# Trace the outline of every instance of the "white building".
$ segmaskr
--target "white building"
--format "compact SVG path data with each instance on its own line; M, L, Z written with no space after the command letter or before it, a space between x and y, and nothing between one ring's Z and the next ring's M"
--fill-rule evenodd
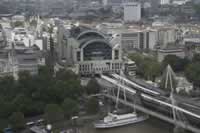
M58 33L58 39L58 44L56 48L60 62L63 65L74 66L76 72L82 75L100 74L103 73L110 73L114 72L119 73L122 68L123 64L122 62L121 45L117 43L115 44L111 43L104 34L101 33L97 31L93 30L84 29L84 27L78 26L79 27L74 27L68 30L63 31L63 29L59 28Z
M185 58L185 53L183 48L168 48L164 49L159 49L157 52L158 61L161 62L162 62L167 55L175 55L181 58Z
M124 3L124 21L127 22L136 22L141 20L141 5L140 3L132 2L127 2L129 3Z
M170 4L170 0L160 0L160 5L169 5Z
M170 43L174 43L178 38L178 33L176 29L172 27L159 27L157 30L157 38L158 42L157 43L162 47L166 47L166 45Z
M145 50L143 49L148 49L153 50L157 42L157 32L153 30L143 29L145 30L132 30L128 29L126 30L122 30L120 34L121 40L122 49L125 51L130 52L136 49Z
M172 4L177 5L183 5L192 0L173 0Z

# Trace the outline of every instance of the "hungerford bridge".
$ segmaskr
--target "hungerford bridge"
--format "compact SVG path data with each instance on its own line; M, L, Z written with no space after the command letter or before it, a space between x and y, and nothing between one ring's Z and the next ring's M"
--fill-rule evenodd
M130 80L126 78L123 76L116 74L112 74L108 75L101 75L100 81L106 82L105 81L110 83L115 87L109 87L103 83L105 89L107 89L102 95L114 101L116 101L116 103L120 103L134 108L142 112L158 118L165 121L175 125L175 129L179 129L180 128L191 131L195 133L200 133L200 125L198 125L200 122L200 105L194 105L196 104L190 100L192 99L183 98L174 94L173 95L173 91L169 94L168 95L162 91L158 88L146 85L140 81L136 80ZM168 76L170 81L172 79L170 75L170 73ZM139 101L140 102L135 102L135 101ZM135 100L138 99L140 100Z

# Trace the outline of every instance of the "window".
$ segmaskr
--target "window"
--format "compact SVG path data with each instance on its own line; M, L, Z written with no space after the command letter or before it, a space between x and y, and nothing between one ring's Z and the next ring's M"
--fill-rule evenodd
M77 61L80 61L80 51L78 51L77 54Z
M119 59L119 50L115 50L115 55L114 53L115 58L113 59L117 59L115 60Z

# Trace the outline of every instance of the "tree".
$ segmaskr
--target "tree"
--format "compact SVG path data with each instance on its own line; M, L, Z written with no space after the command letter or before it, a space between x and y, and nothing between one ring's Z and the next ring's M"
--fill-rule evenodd
M135 61L136 65L137 65L137 69L136 71L137 75L138 75L146 79L154 81L156 77L160 75L161 73L161 66L159 62L153 57L148 56L148 57L141 54L135 53L134 54L130 54L129 57L131 60Z
M185 75L189 81L190 81L195 85L193 86L197 86L200 87L200 63L198 62L194 63L193 63L187 66L185 73Z
M25 126L25 121L24 114L20 112L16 112L12 113L12 114L9 118L9 122L14 130L19 130L24 128Z
M11 76L7 76L5 77L1 77L0 80L0 91L2 95L9 99L10 99L14 98L17 92L18 92L17 90L16 83L13 77Z
M79 110L78 103L74 100L67 98L66 98L62 104L62 109L63 107L64 113L66 118L69 118L78 113Z
M192 59L192 62L200 62L200 54L195 54Z
M92 78L89 82L86 87L86 91L88 95L95 94L99 93L100 89L100 86L95 78Z
M89 114L93 114L97 113L99 109L99 105L98 100L94 97L93 97L89 99L86 106L87 111Z
M63 69L61 69L57 72L56 73L56 79L58 80L62 80L62 81L66 80L70 80L73 79L78 80L78 76L72 71Z
M185 68L189 62L189 60L185 59L181 59L181 58L175 55L167 55L164 59L162 63L162 68L164 69L168 66L166 65L170 65L175 72L180 72L184 71Z
M17 21L13 23L13 26L16 27L24 27L24 23L25 22Z
M52 123L56 122L57 121L65 119L64 118L63 110L56 104L47 104L45 110L45 117L47 121L47 122Z
M195 11L196 15L198 15L199 17L200 11L200 4L194 4L193 7Z
M35 26L36 28L37 24L37 19L36 21L35 19L31 21L30 24L31 26Z
M161 71L161 67L159 63L155 60L144 60L144 65L143 63L144 67L143 65L144 70L143 68L145 78L149 80L155 81L155 78L160 75Z

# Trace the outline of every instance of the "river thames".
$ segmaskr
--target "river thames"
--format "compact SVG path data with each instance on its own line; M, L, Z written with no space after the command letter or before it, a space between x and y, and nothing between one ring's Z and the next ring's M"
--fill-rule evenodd
M121 127L114 128L108 129L94 129L92 125L92 124L85 126L81 129L81 133L173 133L173 126L163 121L159 120L155 118L149 118L148 120L135 124L125 126Z

